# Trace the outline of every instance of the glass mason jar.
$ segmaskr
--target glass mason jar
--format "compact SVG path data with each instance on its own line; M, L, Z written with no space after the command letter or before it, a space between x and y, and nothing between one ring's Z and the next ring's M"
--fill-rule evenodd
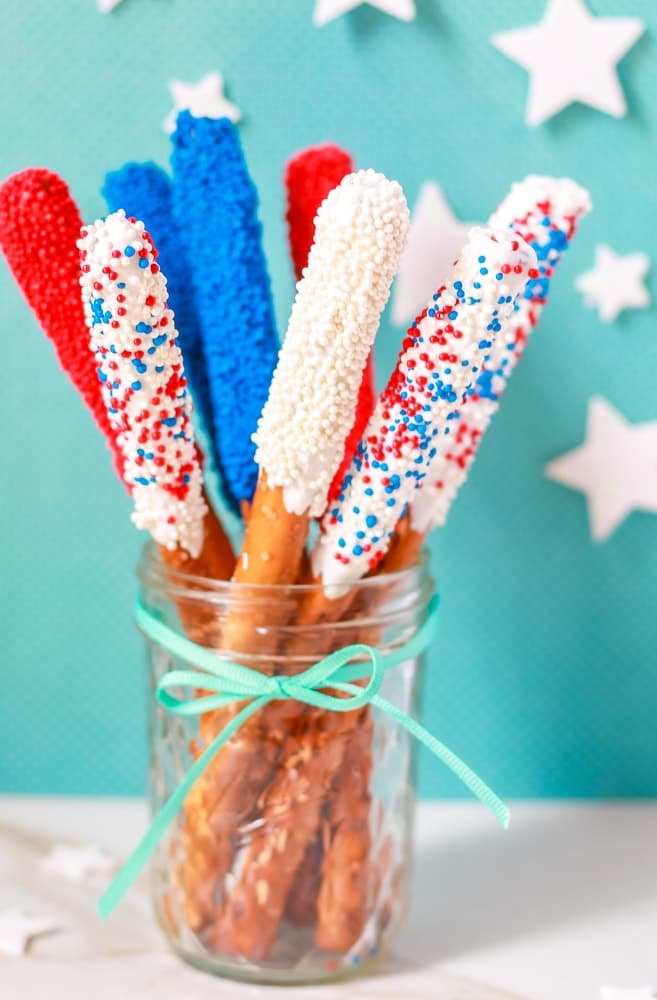
M367 969L388 946L404 912L408 892L414 798L414 740L392 717L369 705L347 712L328 711L292 699L271 701L252 715L209 762L151 859L152 889L156 915L173 949L186 961L213 973L258 983L306 983L330 980ZM330 653L353 643L367 644L386 654L408 643L424 619L434 589L425 560L407 570L358 582L340 602L340 621L332 603L314 586L273 587L210 581L166 568L153 545L145 548L138 570L141 604L196 643L264 674L296 675ZM245 702L191 716L173 715L158 703L155 690L164 673L176 669L194 669L151 640L146 640L150 683L150 805L155 815L195 761ZM380 695L416 718L421 657L415 656L386 671ZM325 614L309 616L306 609L319 599ZM200 688L187 697L206 693Z

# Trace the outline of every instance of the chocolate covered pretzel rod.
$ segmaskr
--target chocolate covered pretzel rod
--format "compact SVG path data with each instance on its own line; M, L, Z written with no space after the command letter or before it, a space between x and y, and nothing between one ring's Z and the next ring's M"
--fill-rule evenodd
M224 570L231 550L223 532L216 529L203 496L201 467L190 421L191 406L173 316L167 302L166 281L157 263L157 253L142 222L127 218L122 209L84 228L79 243L82 276L80 282L91 349L95 355L97 375L106 409L122 458L123 476L135 504L132 520L138 528L148 530L159 546L163 558L169 565L191 572Z
M315 620L330 620L349 593L349 583L375 567L384 553L396 523L462 403L464 397L486 358L494 337L509 319L516 298L537 258L520 239L509 238L505 232L474 230L448 285L441 287L405 339L396 367L362 439L339 498L324 519L324 533L313 551L315 573L326 589L311 601ZM306 849L319 830L323 801L344 758L347 743L360 713L315 713L311 719L315 732L298 747L290 741L267 794L262 829L271 827L277 831L265 850L261 841L251 841L214 936L222 948L250 958L264 959L273 945L287 895ZM346 924L354 928L361 924L357 909L364 910L366 899L349 900L352 911ZM326 940L332 928L319 927L318 939ZM342 892L328 895L346 905Z
M591 206L588 193L570 180L545 177L529 177L515 185L491 218L490 224L508 227L533 247L538 259L537 268L518 297L512 321L498 336L491 348L490 359L484 366L458 418L457 429L449 448L436 452L426 478L410 503L410 515L403 518L397 527L390 547L381 565L383 572L397 572L415 565L431 527L445 524L449 507L467 476L481 439L497 409L502 393L547 302L554 271L574 236L578 222ZM349 907L333 905L332 897L343 883L343 873L356 847L344 836L334 838L327 849L321 897L322 902L318 939L325 944L340 945L340 916L349 911ZM368 793L359 804L351 784L339 781L333 796L344 803L336 806L345 816L355 815L368 804ZM365 835L359 849L361 856L365 856ZM333 935L327 939L327 927Z
M287 332L256 435L257 458L261 471L234 577L239 583L288 585L298 578L310 516L319 516L325 508L329 486L342 457L345 439L351 427L362 373L404 244L408 226L408 209L399 185L370 170L347 176L325 201L317 214L314 243L303 278L299 285ZM206 813L198 825L214 832L214 846L201 858L204 873L215 865L216 877L209 894L206 877L196 876L197 861L190 854L186 861L187 885L197 885L205 900L212 897L228 868L238 840L240 826L254 810L283 740L286 709L276 704L246 724L218 755L204 775ZM220 645L227 651L249 654L260 622L257 609L247 608L224 621ZM208 918L202 901L188 898L188 911L198 911L202 927ZM277 612L283 621L289 611L282 605L267 624L274 625Z

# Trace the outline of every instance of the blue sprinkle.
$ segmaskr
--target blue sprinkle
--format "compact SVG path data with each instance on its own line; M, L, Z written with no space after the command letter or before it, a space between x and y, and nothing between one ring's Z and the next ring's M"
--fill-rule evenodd
M130 258L134 256L135 255L135 251L134 247L130 246L127 246L124 251L125 255L125 256Z
M176 425L176 417L171 417L167 418L163 418L161 421L162 424L166 426L172 427Z
M136 482L142 485L147 486L149 485L149 481L147 478L141 477L135 477L135 482Z
M338 540L338 545L340 548L344 548L346 546L346 542L344 538L340 537Z
M368 528L373 528L377 523L377 516L371 514L366 517L366 524Z
M483 275L487 275L488 273L488 269L484 267L480 268L480 274Z
M119 282L118 281L117 286L119 289L124 289L126 286L125 282Z
M142 333L152 333L152 326L142 321L140 321L135 328L137 332Z
M148 267L149 266L149 262L147 258L140 258L138 262L138 264L139 268L144 269Z
M362 547L358 544L356 544L355 546L354 544L352 551L354 555L359 556L361 555L363 551Z
M140 380L136 380L131 383L131 388L136 391L140 390L142 388L142 384Z

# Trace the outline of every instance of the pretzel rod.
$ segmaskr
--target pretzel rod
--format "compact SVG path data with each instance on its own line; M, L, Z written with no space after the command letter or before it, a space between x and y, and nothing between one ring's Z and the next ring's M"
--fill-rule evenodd
M371 848L370 813L371 800L370 783L373 763L372 744L374 726L371 710L367 706L354 723L328 803L328 840L325 849L321 880L317 900L317 926L315 939L318 946L326 950L346 953L362 935L371 907L368 891L371 866L370 861Z
M32 168L15 173L0 185L0 245L14 278L43 331L54 345L58 360L91 413L114 455L115 470L122 476L122 460L100 391L88 348L88 335L80 293L79 278L80 268L77 244L83 220L64 180L55 173L44 168Z
M497 409L503 391L546 304L554 271L573 238L579 218L589 209L589 195L570 180L530 177L515 185L491 218L490 224L509 227L533 247L538 259L538 266L518 298L512 321L498 336L491 348L490 356L460 414L452 446L436 453L426 479L410 504L410 515L403 518L398 525L390 547L380 566L383 572L397 572L415 565L431 528L445 523L449 507L466 478L482 437ZM320 910L318 941L337 946L346 942L330 935L351 908L344 898L340 906L328 904L330 887L348 864L354 846L335 837L331 842L324 865L324 882L320 898L327 902ZM334 797L345 800L344 814L358 815L359 805L349 782L336 781ZM349 898L357 904L359 896L354 891ZM364 842L360 848L362 858L367 858ZM368 802L366 793L362 806Z
M315 233L315 218L322 203L328 195L353 169L351 157L337 146L327 145L304 150L289 162L285 174L289 243L297 281L301 280L307 264ZM252 779L250 791L245 795L241 790L235 795L236 803L226 803L219 811L216 802L212 804L213 812L220 812L222 819L227 816L235 829L228 850L218 855L212 876L214 882L219 881L229 869L240 824L246 821L248 815L237 811L240 801L253 801L270 776L269 765L275 766L277 755L270 752L259 756L255 770L250 767L249 774ZM349 463L374 405L374 369L371 351L360 384L353 425L345 443L345 452L340 466L334 476L329 492L329 500L343 478L345 465ZM203 865L211 852L206 849L196 868L198 872L197 880L201 894L207 881ZM309 566L303 550L299 579L307 579ZM266 547L276 549L278 544L272 544L268 523L266 527ZM317 875L317 892L319 889L319 860L313 868ZM262 551L262 545L257 541L249 550ZM275 742L268 740L266 745L271 752ZM285 737L282 729L278 735L278 743ZM212 836L212 828L207 823L208 836ZM242 780L240 774L235 774L235 782ZM206 903L203 908L205 913L211 903Z
M337 605L350 598L349 583L376 566L398 519L432 454L435 440L445 435L470 385L487 357L493 339L511 315L515 297L519 294L536 259L532 250L519 239L507 237L506 232L474 230L449 284L440 288L405 340L396 367L364 435L336 505L324 518L325 532L313 552L315 571L325 585L325 593L311 599L315 612L329 620ZM301 760L292 737L268 791L262 830L272 827L285 845L284 859L274 839L268 844L274 851L264 849L261 839L251 842L214 937L225 949L260 960L272 946L286 898L308 845L315 839L321 820L323 798L330 790L361 713L316 713L312 715L309 723L319 736L306 740ZM353 902L346 926L357 927L362 898ZM344 896L327 890L321 912L330 913L330 901ZM290 788L290 755L298 786ZM360 533L366 526L371 540L362 543Z
M226 495L236 510L253 498L258 472L254 459L253 433L267 394L278 351L278 342L269 277L261 241L257 192L248 172L236 127L227 119L194 118L187 110L178 115L171 160L173 169L172 206L181 246L189 266L200 329L212 408L212 423L207 432L212 436Z
M304 275L299 285L287 332L256 434L257 456L261 472L234 578L238 583L289 584L298 577L310 517L323 513L330 483L342 457L345 437L350 429L363 370L405 241L409 214L400 186L371 171L363 171L348 176L330 193L317 214L315 240ZM200 826L214 828L218 879L226 872L243 819L251 814L271 772L272 759L262 753L262 734L267 734L267 745L279 751L285 736L286 709L275 705L241 728L238 738L228 742L207 771L209 809ZM247 608L224 621L221 637L222 649L249 654L260 622L258 610ZM228 817L232 830L213 827L213 817ZM211 720L204 720L204 740L214 731ZM202 883L192 870L188 882ZM281 604L281 623L290 611ZM204 871L213 863L204 857Z

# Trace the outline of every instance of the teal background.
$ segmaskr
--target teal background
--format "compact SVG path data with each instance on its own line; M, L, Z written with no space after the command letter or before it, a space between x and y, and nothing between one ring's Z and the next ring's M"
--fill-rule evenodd
M285 160L302 146L330 138L351 148L360 166L373 166L400 180L412 205L424 180L437 179L462 219L485 218L515 179L531 171L571 174L590 189L596 206L554 285L553 301L504 402L446 529L433 541L433 563L444 601L442 631L430 658L425 687L426 722L505 796L654 796L657 792L657 673L656 668L657 518L635 513L604 546L591 544L584 499L542 477L545 462L582 442L590 395L603 394L632 421L657 419L657 327L654 309L631 313L609 327L582 306L572 280L592 264L595 242L607 241L619 252L654 251L657 144L657 7L653 0L590 0L594 14L641 16L649 30L620 65L630 114L618 121L577 105L535 131L523 125L528 76L491 47L489 35L539 20L545 4L534 0L418 0L418 19L407 25L365 6L319 30L312 26L312 0L126 0L110 17L98 14L93 0L24 0L4 5L0 47L0 176L28 165L46 165L64 174L87 218L104 210L98 193L104 172L131 158L168 160L168 141L160 126L171 105L166 82L172 77L193 81L214 68L225 73L229 96L243 110L242 138L262 200L262 214L280 324L283 329L293 293L282 219L281 174ZM3 362L0 401L2 424L0 790L35 792L140 793L145 784L144 691L140 644L131 623L133 568L142 540L129 522L129 504L97 433L53 359L52 349L33 322L4 266L0 266ZM438 767L423 758L420 786L424 795L461 795L461 788ZM386 376L401 334L385 319L379 337L379 372Z

